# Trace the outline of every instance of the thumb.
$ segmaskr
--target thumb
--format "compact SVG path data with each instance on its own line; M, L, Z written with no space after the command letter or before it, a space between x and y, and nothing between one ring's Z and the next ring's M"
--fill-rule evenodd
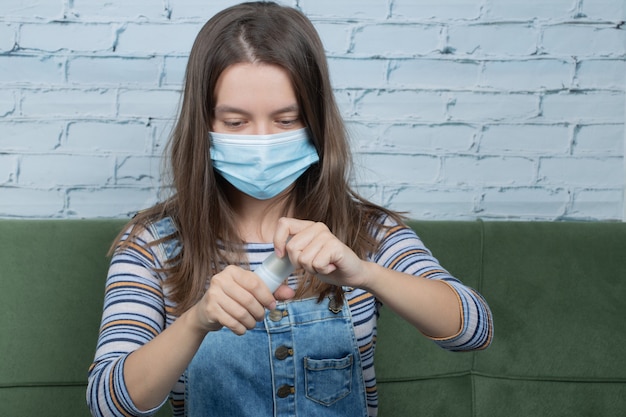
M274 293L275 298L282 301L292 299L295 295L295 291L288 286L283 284L277 289Z

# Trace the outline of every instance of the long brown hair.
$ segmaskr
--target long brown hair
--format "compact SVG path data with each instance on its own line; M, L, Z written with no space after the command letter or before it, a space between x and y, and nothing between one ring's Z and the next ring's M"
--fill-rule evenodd
M224 191L224 180L213 169L209 151L210 145L209 131L213 123L215 102L215 86L220 75L228 66L243 62L255 62L278 65L289 73L304 123L308 128L319 155L319 163L312 166L297 180L292 192L286 198L286 207L293 207L294 217L325 223L334 235L362 257L377 248L373 234L380 226L377 221L384 212L400 221L399 216L360 197L348 185L352 163L344 124L334 99L323 45L312 23L298 10L268 2L250 2L231 7L217 14L206 23L197 36L189 56L179 116L168 143L173 194L165 201L138 214L131 222L133 226L128 242L148 223L169 215L174 222L178 233L165 239L179 239L182 249L177 258L168 260L165 270L172 300L177 304L177 314L184 312L200 299L206 288L207 279L221 270L223 265L240 261L243 257L243 243L237 232L230 204ZM322 297L332 293L342 301L341 289L328 285L310 275L301 280L296 296L312 291Z

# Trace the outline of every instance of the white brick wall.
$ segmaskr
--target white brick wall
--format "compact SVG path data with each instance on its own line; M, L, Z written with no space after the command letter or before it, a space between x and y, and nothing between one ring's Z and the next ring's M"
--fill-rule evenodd
M423 219L458 219L625 220L626 18L626 3L616 0L282 0L308 14L319 31L327 51L337 99L351 131L357 169L353 178L360 192L376 201ZM237 2L230 0L108 0L4 0L0 20L0 217L68 218L83 217L123 217L159 199L161 153L176 112L188 53L197 31L213 13Z

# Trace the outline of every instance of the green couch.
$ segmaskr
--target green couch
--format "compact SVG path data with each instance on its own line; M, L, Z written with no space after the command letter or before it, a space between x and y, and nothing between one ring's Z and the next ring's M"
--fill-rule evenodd
M381 416L626 416L626 223L527 222L415 222L411 224L443 265L467 284L478 289L488 299L494 315L495 337L490 349L466 354L441 351L389 311L384 309L380 317L377 356ZM59 416L89 416L85 403L86 374L94 353L102 304L103 286L108 264L105 251L124 222L117 220L28 220L0 219L0 413L4 417ZM159 415L169 415L166 408Z

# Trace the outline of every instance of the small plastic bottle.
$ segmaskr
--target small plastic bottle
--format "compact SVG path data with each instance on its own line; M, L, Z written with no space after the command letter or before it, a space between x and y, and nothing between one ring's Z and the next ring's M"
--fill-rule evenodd
M274 252L271 255L267 257L259 267L254 271L269 288L273 294L276 290L290 274L294 271L294 267L291 263L288 256L284 256L283 258L279 258Z

